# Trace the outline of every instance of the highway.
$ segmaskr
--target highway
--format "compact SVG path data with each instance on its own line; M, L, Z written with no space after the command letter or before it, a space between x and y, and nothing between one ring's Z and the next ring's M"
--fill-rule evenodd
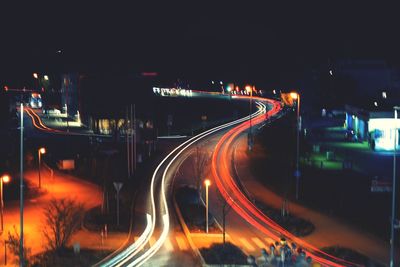
M175 220L174 216L171 214L172 210L170 199L172 191L173 179L175 175L174 170L176 171L181 161L186 157L185 152L190 152L190 150L195 144L208 137L223 130L228 129L249 119L249 115L245 117L216 127L199 134L187 140L171 151L159 164L156 168L152 176L147 202L148 220L148 225L138 239L131 245L100 266L141 266L145 264L149 266L155 266L148 260L159 262L156 257L152 258L162 247L167 240L169 236L171 228L171 221ZM261 108L256 111L252 116L256 116L265 113L265 105L260 103ZM168 265L164 262L164 266Z
M324 253L317 248L307 243L288 232L262 213L243 193L231 174L231 163L230 150L235 139L249 129L250 125L254 128L269 119L279 115L282 111L281 102L259 97L253 97L253 101L257 104L258 109L252 116L251 125L248 116L216 127L199 134L185 141L170 152L158 165L152 175L150 185L146 197L146 216L147 224L140 236L130 245L114 253L98 266L165 266L172 265L179 266L178 262L186 257L185 265L195 266L197 262L193 257L171 252L166 243L170 242L171 237L171 228L175 233L176 219L172 211L171 196L175 177L181 165L190 154L192 149L196 144L217 136L219 138L214 148L211 164L211 173L216 187L235 212L235 216L229 215L233 222L237 221L240 217L242 221L233 229L247 229L256 240L267 240L271 243L285 237L288 241L293 242L305 249L308 255L316 262L320 263L324 266L357 266L357 265ZM47 127L41 123L40 119L33 111L28 109L27 111L35 127L43 131L52 132L58 131ZM242 243L248 252L252 246L247 244L239 237L238 241ZM248 96L234 96L233 99L248 99ZM264 243L258 241L259 247ZM268 111L266 106L270 107Z

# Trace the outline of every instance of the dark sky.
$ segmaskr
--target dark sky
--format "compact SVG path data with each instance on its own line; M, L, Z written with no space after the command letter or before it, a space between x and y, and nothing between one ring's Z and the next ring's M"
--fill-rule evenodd
M43 5L34 0L32 4L0 4L0 24L1 42L0 47L1 71L0 78L13 77L36 71L81 71L101 73L115 73L141 71L161 71L172 75L193 77L242 75L245 80L300 71L310 65L341 57L360 58L382 58L398 63L400 45L398 28L400 24L397 8L377 2L370 6L362 2L339 4L335 1L320 1L316 2L294 1L299 3L283 5L274 3L279 1L262 1L270 4L253 5L244 0L241 6L206 4L202 1L195 1L196 5L185 2L179 3L167 1L129 1L137 4L124 5L109 1L105 5L92 0L92 4L67 1L55 1ZM57 54L56 50L63 50L62 54Z

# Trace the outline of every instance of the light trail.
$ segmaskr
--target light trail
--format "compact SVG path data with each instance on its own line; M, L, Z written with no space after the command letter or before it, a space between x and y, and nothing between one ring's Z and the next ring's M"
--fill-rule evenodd
M164 219L164 226L163 233L169 232L169 211L167 202L166 198L165 183L166 176L169 169L173 162L187 149L192 145L202 139L216 132L226 128L248 120L250 116L245 117L225 124L211 129L197 135L191 138L180 145L171 152L168 156L164 158L162 162L158 165L156 170L153 174L151 189L151 198L153 210L155 210L154 189L154 182L158 171L166 160L182 147L183 147L174 157L168 164L164 171L162 176L161 187L162 187L161 194L162 199L164 207L166 214L164 215L168 220L168 224L166 224ZM138 266L142 265L156 253L164 242L167 236L162 234L157 240L154 246L153 246L142 255L139 260L133 261L138 264ZM264 111L261 109L251 115L256 116ZM156 219L154 219L153 222L154 226L152 232L154 231L155 223ZM153 213L154 218L156 218L156 214Z
M83 136L100 137L111 137L110 135L106 135L87 133L82 133L66 131L51 128L45 125L40 117L32 108L26 107L24 109L31 118L32 120L33 126L37 129L44 132L49 133L65 135Z
M217 185L218 189L227 201L239 215L259 230L270 237L278 241L282 235L286 237L286 239L291 240L307 250L312 257L314 261L318 262L326 266L360 266L360 265L332 256L307 243L301 239L295 236L283 228L264 214L243 194L230 174L230 169L231 163L228 158L228 150L233 141L242 133L250 127L249 120L237 126L229 131L220 139L215 148L212 159L212 172ZM273 104L273 108L267 112L266 117L271 117L281 110L280 104L276 101L269 100L264 100ZM260 115L252 119L253 126L262 123L265 119L265 115ZM269 230L270 227L273 231Z
M216 132L241 123L249 119L250 115L245 117L213 128L197 135L184 142L174 149L159 163L152 176L150 188L150 195L152 219L152 223L150 233L145 235L140 244L138 243L135 251L131 251L131 255L124 255L115 266L122 266L130 260L134 260L126 266L139 266L143 264L153 256L161 247L168 236L169 230L169 221L170 221L168 204L166 197L166 189L165 187L167 174L170 167L178 157L192 145L202 139ZM160 206L159 215L156 211L157 209L155 201L155 186L159 172L162 167L170 158L175 152L176 154L169 162L162 175L161 182L161 191L160 193L162 205L165 212L162 216L163 225L163 229L161 235L157 239L153 246L152 246L142 254L135 258L137 251L141 251L146 244L147 244L154 233L155 226L157 222L157 217L162 214ZM261 108L251 116L257 116L266 110Z
M146 214L147 224L145 229L138 239L131 245L122 252L118 254L105 263L99 265L102 267L121 266L122 264L127 262L128 256L132 256L132 257L138 253L142 247L143 242L150 233L152 225L152 219L150 214Z

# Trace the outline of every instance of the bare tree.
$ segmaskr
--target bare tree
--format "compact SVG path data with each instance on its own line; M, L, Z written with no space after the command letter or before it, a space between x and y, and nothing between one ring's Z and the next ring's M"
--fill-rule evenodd
M204 176L206 172L206 166L210 160L210 154L206 150L205 148L200 146L201 145L197 145L193 156L193 163L192 165L194 178L195 180L195 185L198 192L199 199L200 199L201 193L201 186L204 179Z
M8 232L8 237L6 242L7 246L12 254L13 254L15 258L15 262L17 265L21 265L20 262L20 237L14 225L13 230L14 228L14 233L12 233ZM29 261L31 249L27 248L24 244L23 252L24 250L23 257L24 257L23 262L24 260L23 266L29 266Z
M71 199L52 199L49 203L44 209L45 221L43 232L44 236L48 243L50 249L54 251L58 251L64 249L72 236L80 227L83 219L84 211L82 204L80 204Z

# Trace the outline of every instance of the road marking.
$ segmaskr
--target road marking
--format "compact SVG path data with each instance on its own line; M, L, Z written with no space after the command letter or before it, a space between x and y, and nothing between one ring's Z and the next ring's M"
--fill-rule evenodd
M184 240L181 236L176 236L176 240L180 250L187 250L187 246L185 241Z
M165 242L165 248L169 251L173 251L174 249L172 244L169 238L167 238Z
M244 238L239 238L239 241L244 245L246 249L250 251L254 251L256 249Z
M253 237L251 240L260 248L262 248L260 249L266 248L266 247L262 241L258 238L257 237Z
M152 236L149 241L150 246L152 247L156 241L155 237Z

